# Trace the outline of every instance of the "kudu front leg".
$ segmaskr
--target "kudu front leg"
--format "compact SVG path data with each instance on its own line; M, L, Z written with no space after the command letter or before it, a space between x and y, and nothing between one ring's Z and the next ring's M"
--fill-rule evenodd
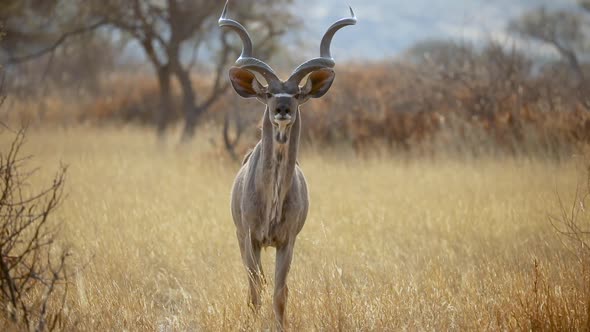
M260 295L262 286L264 280L264 276L261 263L261 249L260 245L253 243L249 238L240 243L242 257L248 274L249 286L249 301L254 311L258 311L261 305Z
M293 244L291 243L278 248L276 254L275 283L273 305L278 327L279 330L283 330L286 324L286 319L285 315L288 296L288 287L286 281L292 260L293 250Z

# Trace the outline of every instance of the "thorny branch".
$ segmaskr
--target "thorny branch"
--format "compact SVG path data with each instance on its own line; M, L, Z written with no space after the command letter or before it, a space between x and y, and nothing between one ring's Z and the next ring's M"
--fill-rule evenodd
M590 198L590 169L587 174L586 187L583 193L579 187L577 187L571 206L567 206L559 195L558 196L560 215L551 215L548 217L549 221L558 234L570 240L574 244L574 248L563 241L561 242L575 254L581 262L590 257L590 215L586 210L587 203Z
M27 181L32 172L24 168L29 157L21 158L19 155L24 142L25 132L22 128L17 133L12 143L5 152L0 152L0 321L2 325L37 331L52 330L63 327L64 321L62 317L66 299L68 276L66 268L69 255L69 250L57 247L56 239L57 230L50 222L50 217L62 200L65 180L66 168L62 166L49 186L35 194L30 188Z

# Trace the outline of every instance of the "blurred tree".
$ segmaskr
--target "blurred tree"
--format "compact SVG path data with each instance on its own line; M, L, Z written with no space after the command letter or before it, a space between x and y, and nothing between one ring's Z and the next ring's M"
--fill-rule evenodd
M49 86L58 86L70 95L97 91L101 74L108 68L112 67L114 51L110 36L96 30L106 23L97 20L89 15L88 6L81 0L6 0L0 3L0 21L6 36L0 44L0 63L6 65L9 91L28 98L46 93ZM39 89L39 82L43 82L43 88Z
M115 69L121 49L113 42L108 33L102 31L69 37L68 41L46 54L16 63L7 63L5 75L7 80L6 90L13 96L26 99L37 98L41 100L46 93L57 92L63 97L94 96L99 95L104 87L101 83L104 78Z
M159 134L163 134L169 124L173 110L172 95L172 80L177 79L181 90L184 123L183 140L188 140L193 136L200 118L223 93L228 86L222 76L226 67L237 58L241 44L236 37L218 28L217 21L224 2L212 0L5 0L0 3L0 20L6 33L6 38L0 46L0 61L5 64L20 64L46 55L48 64L73 64L82 61L82 66L72 65L77 69L103 62L114 57L114 50L111 44L113 36L136 42L157 75L160 93L160 108L156 120ZM257 56L265 60L278 50L277 40L295 20L288 7L292 0L244 0L231 4L231 16L248 26L255 39ZM195 65L200 64L200 73L205 73L208 62L213 75L205 79L212 83L209 91L201 91L195 88L191 72ZM73 76L59 70L51 70L48 65L43 71L37 66L30 66L32 72L61 72L56 76L68 80ZM79 76L98 77L97 73ZM107 34L99 27L109 27ZM23 86L29 86L27 81Z
M43 13L52 13L57 5L57 0L41 1L29 1L7 0L0 3L0 20L2 23L3 31L5 35L2 42L2 51L8 54L4 57L14 57L14 54L18 52L17 48L28 48L26 44L39 44L45 42L50 36L53 29L45 30L41 29L42 26L54 25L58 22L50 22Z
M588 38L583 18L579 13L563 11L549 12L544 8L539 8L526 13L509 24L509 30L517 33L525 37L545 43L552 46L568 64L572 70L576 78L581 85L585 80L585 75L582 67L580 63L580 55L588 50ZM585 0L580 3L585 9L590 9L590 2Z
M53 52L71 37L89 32L105 24L104 21L93 20L84 0L3 0L0 4L0 20L5 36L0 47L0 58L4 64L13 64L27 61L49 53Z
M222 11L223 1L209 0L103 0L94 0L92 7L95 15L137 42L157 75L160 91L160 109L157 121L159 134L163 135L169 123L172 106L172 77L176 78L180 86L182 94L182 112L184 119L183 142L192 138L200 118L223 93L229 85L222 78L226 67L236 58L240 47L240 43L230 43L227 38L227 33L217 28L217 21ZM251 33L255 36L264 36L256 45L257 56L263 59L269 57L277 48L276 40L285 32L285 28L293 23L293 18L285 6L293 0L269 1L242 0L231 4L232 16L251 28ZM190 73L192 68L198 61L199 56L202 58L208 56L212 59L213 65L210 91L196 91Z
M519 111L526 99L530 98L527 83L531 73L532 63L525 55L517 51L514 46L508 47L494 41L487 42L485 46L480 48L467 44L448 41L427 40L416 44L407 51L404 59L409 61L410 79L397 86L399 96L392 96L391 100L407 100L406 108L413 103L419 103L418 109L427 109L438 110L443 109L459 111L454 115L461 115L465 121L486 129L498 139L506 137L505 133L509 131L514 139L520 139L517 124L506 120L512 118L514 113Z

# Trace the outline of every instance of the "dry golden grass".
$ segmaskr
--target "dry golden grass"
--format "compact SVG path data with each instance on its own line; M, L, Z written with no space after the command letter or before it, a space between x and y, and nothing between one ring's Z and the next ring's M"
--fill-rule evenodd
M571 199L581 174L574 161L557 163L548 161L504 159L453 160L449 158L405 160L392 157L372 160L340 159L304 149L300 160L310 186L311 206L309 217L296 245L294 261L289 278L290 288L288 319L292 330L473 330L582 328L587 322L586 306L588 291L577 259L561 245L546 216L558 210L556 192L567 202ZM274 249L263 251L264 265L269 281L261 314L255 317L246 305L247 278L241 263L229 208L229 191L238 166L211 152L206 139L198 139L193 145L180 148L157 143L151 133L132 129L103 129L80 128L65 130L41 130L29 133L26 149L43 168L36 181L46 181L60 161L69 165L66 201L55 217L63 222L63 240L73 246L75 269L67 315L71 330L194 330L198 331L263 330L274 328L269 289L272 285ZM0 149L9 141L3 133ZM551 319L562 325L550 325Z

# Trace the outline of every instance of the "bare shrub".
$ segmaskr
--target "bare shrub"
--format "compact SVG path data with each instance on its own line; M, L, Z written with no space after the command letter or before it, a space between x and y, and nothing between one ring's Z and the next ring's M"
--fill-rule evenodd
M590 196L590 168L588 168L584 187L577 187L571 204L566 204L558 194L559 214L548 216L549 221L562 243L576 258L573 265L563 266L559 277L553 277L545 271L542 263L534 258L532 275L530 281L529 288L520 294L513 317L519 330L552 331L590 330L590 215L586 209Z
M567 205L559 195L558 198L560 210L560 215L549 215L549 221L553 227L560 236L562 242L571 252L575 254L578 259L585 267L590 263L590 213L585 209L590 201L590 165L587 171L586 180L582 188L578 187L574 194L573 202Z
M64 309L67 291L67 268L68 250L60 248L56 240L57 228L49 221L62 200L66 169L62 167L57 173L52 183L47 187L39 191L31 190L29 179L36 172L27 169L26 165L30 158L20 156L26 133L22 129L16 135L8 150L0 153L0 321L3 326L39 331L50 330L63 326Z
M539 331L563 331L588 330L590 327L588 317L588 297L589 293L587 288L580 289L576 287L566 287L553 281L545 270L543 266L538 260L534 260L533 265L531 283L528 289L517 298L517 308L513 313L513 317L515 321L515 326L518 330Z

